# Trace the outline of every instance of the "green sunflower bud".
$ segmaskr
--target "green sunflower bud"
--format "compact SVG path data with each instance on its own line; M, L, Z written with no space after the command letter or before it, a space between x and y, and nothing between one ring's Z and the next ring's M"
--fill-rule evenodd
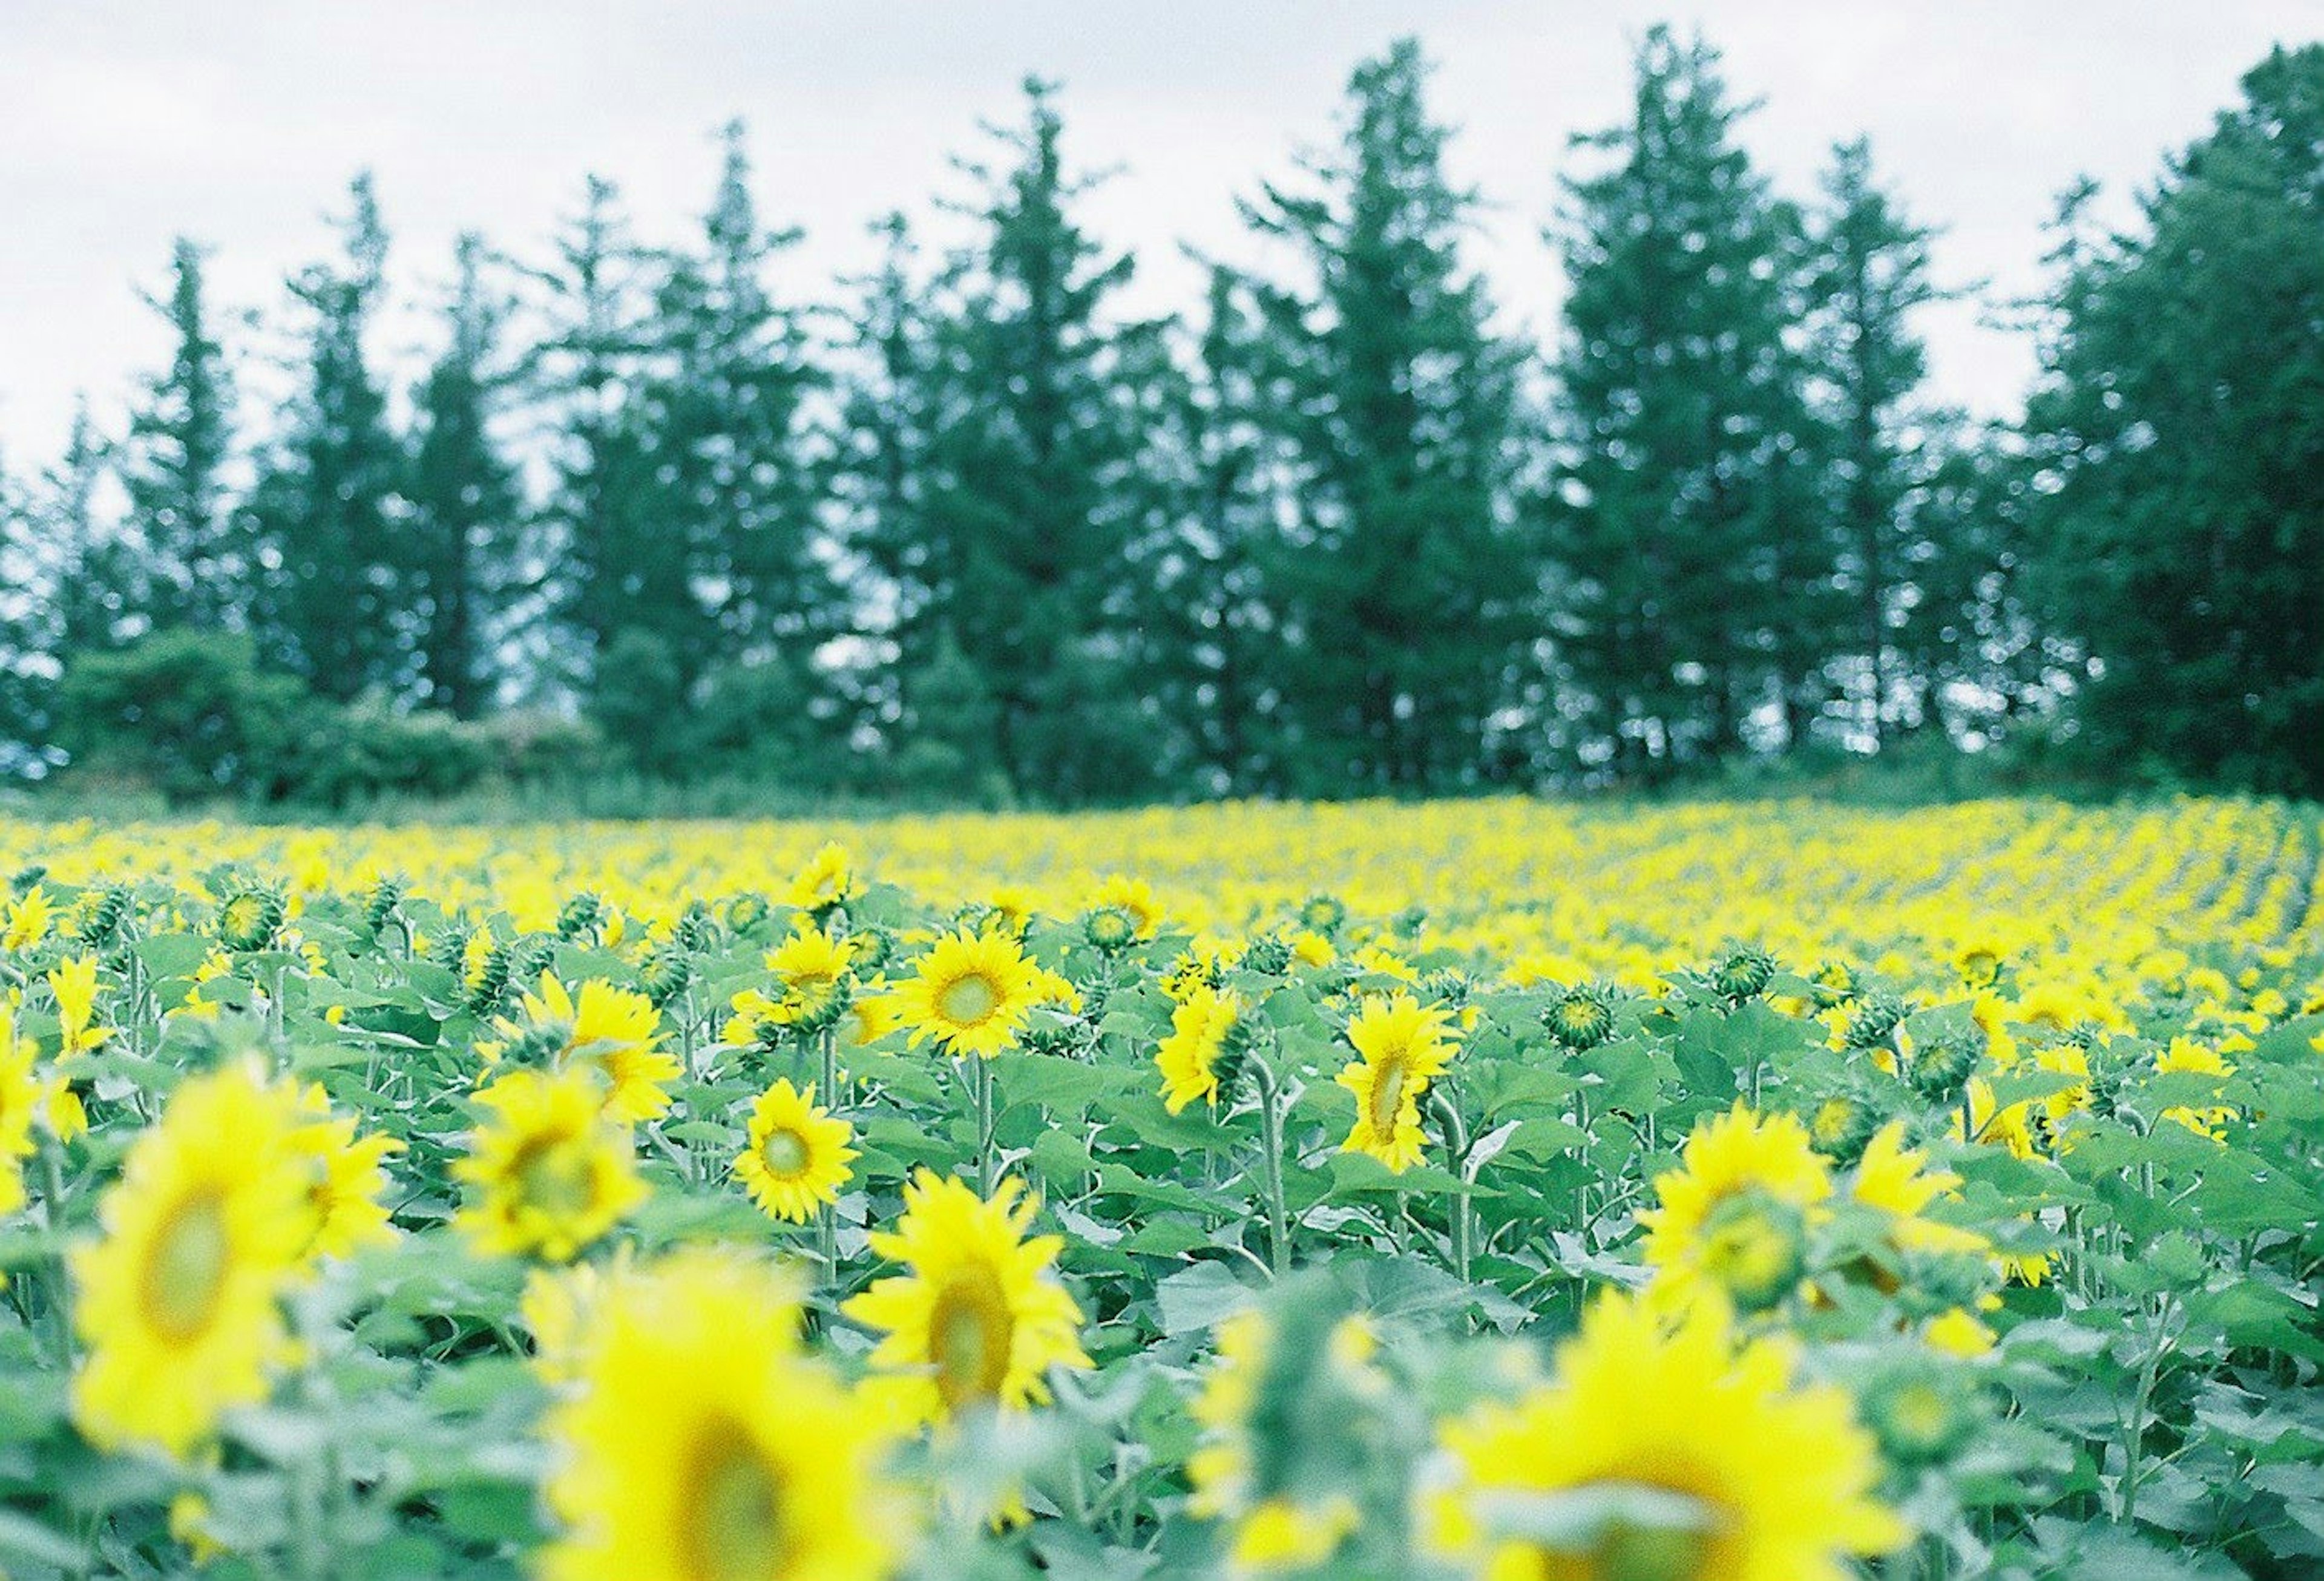
M1609 1040L1616 1027L1614 994L1603 985L1592 983L1570 988L1543 1011L1541 1020L1554 1038L1569 1049L1579 1051L1593 1048Z
M567 901L557 920L556 931L559 938L568 941L587 940L594 942L605 920L605 908L600 896L586 891L576 895Z
M1093 910L1084 919L1083 931L1086 941L1102 953L1111 956L1128 949L1136 942L1136 923L1128 912L1118 906L1107 905Z
M1776 964L1771 953L1756 946L1745 946L1731 951L1711 972L1712 986L1723 997L1738 1005L1759 995L1773 979Z
M217 911L219 942L229 950L243 952L263 951L273 943L286 915L286 904L281 894L263 888L247 888L235 892Z

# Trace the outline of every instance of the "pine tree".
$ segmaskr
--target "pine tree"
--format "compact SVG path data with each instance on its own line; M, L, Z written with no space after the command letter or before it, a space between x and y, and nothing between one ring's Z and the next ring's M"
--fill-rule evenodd
M2080 639L2093 664L2078 723L2091 749L2115 764L2137 752L2180 777L2311 794L2324 791L2324 429L2316 418L2324 373L2324 44L2274 51L2243 79L2245 99L2172 164L2143 204L2143 224L2119 237L2074 236L2070 214L2040 387L2029 405L2025 428L2036 476L2027 509L2054 631Z
M139 565L132 545L99 514L98 493L110 457L110 446L98 435L84 398L77 402L66 447L58 463L47 472L32 509L33 541L45 547L44 648L54 666L64 669L87 654L114 648L128 634L124 626L140 601Z
M1640 45L1633 115L1626 124L1579 141L1610 161L1601 171L1568 182L1569 207L1558 235L1570 283L1560 372L1566 461L1554 538L1572 580L1560 622L1565 671L1582 694L1591 735L1584 758L1634 775L1729 751L1741 743L1748 713L1769 703L1796 719L1820 667L1810 635L1834 628L1815 591L1831 584L1832 534L1814 499L1802 363L1788 337L1798 318L1799 224L1734 139L1743 109L1729 102L1712 50L1655 27Z
M822 482L808 428L807 408L824 379L809 357L803 317L773 299L767 272L798 234L764 228L750 188L751 170L739 122L724 130L724 165L699 250L676 257L657 295L655 374L644 382L632 414L655 455L654 531L669 538L667 581L641 585L631 612L667 642L687 688L721 662L777 663L805 685L816 645L843 624L830 577L818 554Z
M1274 530L1284 447L1261 392L1265 376L1259 326L1250 295L1230 270L1213 265L1209 271L1204 315L1194 330L1187 375L1170 373L1155 381L1165 398L1162 458L1175 491L1157 533L1148 534L1137 553L1148 684L1186 749L1197 787L1211 794L1240 794L1284 787L1271 680L1278 655L1266 565Z
M270 569L262 622L271 657L287 664L326 697L348 700L374 686L400 693L410 681L407 648L400 628L408 589L401 485L407 461L388 426L386 391L370 363L366 341L381 301L387 241L368 174L352 183L342 260L307 268L291 283L292 296L306 317L304 382L250 503L254 527Z
M1930 442L1943 418L1923 401L1926 356L1912 320L1916 310L1944 297L1930 277L1930 231L1911 222L1874 179L1868 144L1861 139L1840 145L1824 177L1824 204L1812 241L1810 284L1816 369L1828 409L1821 454L1830 509L1839 529L1844 572L1856 604L1856 638L1850 645L1831 633L1828 651L1860 654L1857 725L1877 750L1889 719L1912 688L1895 666L1910 653L1898 653L1895 629L1926 603L1914 597L1914 576L1946 547L1925 530L1938 518L1916 510L1945 451Z
M1050 799L1130 795L1151 772L1152 719L1131 673L1123 591L1127 546L1143 513L1141 411L1127 369L1147 355L1158 326L1111 323L1109 305L1132 268L1128 256L1109 254L1075 220L1071 207L1089 184L1065 169L1061 121L1046 84L1028 82L1028 121L1019 131L995 130L1003 161L963 167L983 188L970 208L982 236L944 269L924 318L927 340L908 403L929 415L911 538L881 532L863 542L901 611L896 633L902 675L926 669L947 642L955 646L993 702L997 760L1010 786Z
M515 468L501 453L492 431L506 375L499 364L499 338L508 308L483 280L484 249L480 237L466 234L456 244L456 282L446 317L447 343L415 394L407 592L422 702L465 718L481 713L493 694L498 643L512 593L521 581L522 502Z
M645 603L669 602L670 534L656 532L650 513L652 463L632 409L650 333L649 256L632 241L615 187L592 176L580 211L556 237L554 263L533 277L546 293L547 331L529 358L529 389L550 431L550 487L542 513L540 602L560 640L547 666L563 683L592 697L617 634L631 629L640 588L651 584L658 594ZM669 717L683 701L674 694L654 698L650 717ZM657 678L677 661L663 652L650 667ZM661 639L640 635L659 648Z
M1489 333L1486 290L1458 253L1476 198L1450 184L1442 167L1448 130L1430 118L1424 99L1426 68L1416 43L1406 40L1352 75L1343 143L1335 157L1309 166L1305 191L1270 188L1246 212L1262 233L1288 245L1305 280L1260 290L1268 323L1268 402L1293 457L1289 524L1276 547L1271 573L1283 624L1285 707L1303 737L1299 774L1307 789L1443 788L1469 778L1481 761L1526 626L1535 567L1508 511L1518 354Z
M170 367L149 381L132 417L121 470L134 529L144 547L148 571L145 613L153 626L221 629L238 613L249 558L235 541L225 473L233 451L234 383L230 359L217 335L206 295L203 251L181 236L173 247L170 289L166 295L143 299L170 326L175 342Z

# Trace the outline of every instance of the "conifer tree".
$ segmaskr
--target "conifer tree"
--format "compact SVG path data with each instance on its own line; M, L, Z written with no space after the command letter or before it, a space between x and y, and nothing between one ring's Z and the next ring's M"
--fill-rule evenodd
M1917 643L1898 651L1898 626L1930 605L1916 596L1914 577L1946 546L1927 530L1939 518L1919 508L1945 453L1936 440L1944 418L1923 400L1927 359L1912 317L1944 295L1930 277L1930 231L1912 222L1874 179L1868 144L1860 139L1840 145L1823 179L1824 199L1812 238L1809 282L1815 368L1826 409L1821 459L1842 565L1855 603L1853 641L1830 632L1825 651L1858 655L1856 723L1876 750L1910 685L1897 668Z
M1425 61L1409 39L1352 74L1342 147L1306 169L1301 188L1268 187L1248 217L1293 254L1301 278L1259 290L1268 326L1268 403L1292 456L1287 526L1275 547L1271 574L1282 629L1284 705L1301 738L1299 779L1311 791L1452 786L1480 763L1529 611L1534 564L1508 509L1518 354L1491 334L1486 289L1459 255L1476 198L1451 184L1442 166L1448 133L1425 105Z
M206 294L203 250L181 236L173 246L169 290L143 299L169 323L174 343L169 368L147 381L130 420L121 470L134 530L145 549L147 615L153 626L220 629L238 614L250 569L243 547L235 543L226 473L234 446L234 383L231 363Z
M540 601L560 640L547 660L551 676L592 697L617 634L630 629L641 588L666 584L669 535L654 533L649 513L651 465L632 407L650 331L650 259L632 237L616 188L591 176L581 208L553 240L554 262L533 276L545 296L546 331L527 361L529 394L549 432L550 483L540 516L544 530ZM666 695L654 700L657 717L675 710L681 699ZM660 639L641 634L640 640L659 648Z
M446 315L446 344L416 392L410 497L408 607L422 702L465 718L479 714L492 699L501 639L511 600L521 580L522 502L514 467L502 454L493 430L505 377L498 343L508 307L484 279L484 252L480 237L466 234L456 244L456 281Z
M954 644L992 701L996 758L1010 786L1054 799L1129 795L1149 771L1152 722L1131 674L1122 594L1128 541L1143 512L1140 460L1147 442L1128 368L1148 354L1159 327L1113 323L1110 304L1133 267L1084 231L1072 208L1090 183L1066 169L1060 119L1048 86L1029 81L1025 125L992 131L1001 156L994 164L963 164L982 189L968 207L981 235L942 271L927 317L928 342L912 404L927 412L924 468L910 518L925 533L918 542L883 533L866 541L905 616L897 634L906 676L930 664L945 642Z
M402 618L408 589L405 504L400 495L406 459L389 427L385 387L371 363L367 340L382 302L387 241L369 175L352 182L341 259L305 269L291 283L291 294L304 316L301 384L250 506L268 566L263 624L271 657L288 664L326 698L350 699L375 686L400 693L410 680Z
M1802 362L1788 336L1798 320L1799 222L1735 141L1743 108L1730 101L1711 49L1655 27L1641 43L1632 114L1623 124L1580 140L1605 166L1568 183L1569 206L1557 235L1570 282L1561 374L1565 508L1554 512L1556 550L1570 576L1560 648L1589 720L1588 758L1634 775L1729 751L1741 743L1749 712L1768 703L1794 713L1817 657L1799 633L1831 630L1837 611L1816 604L1831 584L1834 547L1827 516L1816 506Z
M668 583L650 584L631 612L666 640L687 686L722 660L779 665L805 684L814 647L841 624L835 593L818 550L822 482L807 420L807 404L821 384L800 314L775 301L767 273L798 234L765 228L752 196L742 128L738 122L724 128L723 167L699 247L675 256L657 294L653 373L641 386L633 414L655 455L652 531L668 539Z
M2324 424L2317 420L2324 372L2324 45L2277 50L2244 78L2244 99L2175 161L2142 203L2141 224L2120 236L2081 235L2070 213L2044 351L2043 379L2027 409L2026 432L2034 473L2026 512L2052 633L2078 640L2091 666L2078 723L2089 746L2114 765L2136 753L2179 777L2312 795L2324 790Z

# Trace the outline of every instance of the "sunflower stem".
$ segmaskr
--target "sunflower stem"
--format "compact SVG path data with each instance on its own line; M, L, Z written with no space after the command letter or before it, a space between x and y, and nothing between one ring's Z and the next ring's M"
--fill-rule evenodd
M1270 1267L1278 1279L1288 1271L1290 1239L1283 1168L1283 1115L1278 1083L1263 1059L1254 1061L1252 1066L1259 1091L1262 1135L1261 1146L1261 1171L1268 1216Z
M972 1055L973 1086L976 1106L978 1144L978 1174L980 1197L990 1200L997 1184L994 1079L988 1057Z
M1472 1141L1455 1101L1440 1088L1431 1093L1432 1104L1440 1123L1453 1173L1466 1182L1470 1180L1467 1164ZM1449 1207L1451 1251L1454 1274L1464 1283L1469 1282L1474 1233L1471 1201L1466 1192L1457 1193Z

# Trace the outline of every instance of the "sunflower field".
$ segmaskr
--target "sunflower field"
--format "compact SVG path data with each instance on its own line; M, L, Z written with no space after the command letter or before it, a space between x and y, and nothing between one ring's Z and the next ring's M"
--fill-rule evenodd
M1886 813L1796 804L1568 806L1507 801L760 823L314 829L0 822L0 1568L30 1576L758 1578L1278 1576L1728 1581L1877 1576L2310 1576L2324 1572L2324 813L2296 804L2203 800L2098 809L2021 800Z

